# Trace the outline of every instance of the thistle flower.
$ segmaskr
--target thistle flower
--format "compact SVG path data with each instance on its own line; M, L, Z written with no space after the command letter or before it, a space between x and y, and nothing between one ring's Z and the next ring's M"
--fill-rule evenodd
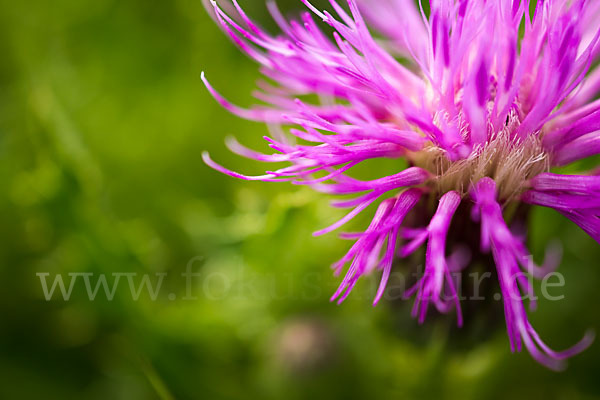
M267 5L282 34L274 36L263 30L246 15L236 0L221 6L213 1L207 7L232 41L261 66L261 72L271 83L261 82L255 96L265 104L243 110L227 101L201 76L211 94L228 110L243 118L268 123L273 132L266 139L274 154L263 154L247 149L234 140L227 143L233 152L263 162L287 162L289 166L258 176L246 176L219 166L204 152L204 161L218 171L244 180L287 181L328 194L341 195L356 194L354 199L338 201L334 206L353 208L345 217L314 235L327 234L342 226L375 202L380 202L366 231L341 235L356 242L334 267L337 273L347 272L332 300L343 301L361 276L381 269L383 278L374 303L380 300L394 262L426 245L424 274L406 294L415 297L413 315L423 322L430 304L443 313L456 310L459 325L463 324L455 274L469 265L466 248L473 247L473 237L452 226L469 218L481 229L475 250L493 257L504 304L507 331L512 352L526 348L535 359L553 370L563 368L563 360L585 349L593 341L590 333L571 349L558 353L547 347L529 323L522 298L534 290L525 273L541 278L559 264L551 249L548 261L539 267L530 263L523 233L514 228L518 222L503 215L521 204L551 207L581 227L594 239L600 242L600 174L560 175L549 170L600 153L600 100L592 100L600 91L600 68L592 68L600 53L600 1L558 0L531 3L527 0L431 0L429 17L413 0L347 0L347 8L330 0L335 16L301 0L308 9L298 21L285 19L273 2ZM409 167L391 175L368 181L352 179L352 168L365 161L378 158L405 159ZM323 33L314 18L329 26L334 35ZM466 245L448 254L446 242ZM367 28L366 20L384 39L376 39ZM302 101L308 95L316 95L317 102Z

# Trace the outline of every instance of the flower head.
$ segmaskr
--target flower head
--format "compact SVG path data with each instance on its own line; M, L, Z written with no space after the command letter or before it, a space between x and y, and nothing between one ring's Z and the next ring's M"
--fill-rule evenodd
M314 235L326 234L342 226L375 202L379 205L366 231L341 235L356 242L333 268L345 276L333 299L343 301L361 276L380 269L383 277L374 303L380 299L394 262L425 246L424 274L405 295L415 297L413 315L422 323L431 304L442 314L456 309L459 326L463 319L454 275L468 266L472 238L452 228L454 219L471 219L481 229L476 250L493 256L503 299L508 334L512 351L525 347L537 361L555 370L563 367L562 360L583 350L591 343L591 335L561 354L546 346L529 323L522 298L534 290L525 273L541 278L559 263L555 254L542 266L531 265L523 233L516 230L503 211L519 204L542 205L559 211L600 243L600 176L592 172L581 176L553 174L549 170L600 153L600 100L592 100L600 90L600 68L592 68L600 53L600 2L581 0L530 1L526 0L431 0L429 16L412 0L348 0L345 6L329 0L335 16L301 0L308 9L298 20L286 20L272 2L267 4L282 33L272 36L250 19L235 0L222 5L212 1L208 6L218 23L239 48L261 65L261 72L271 83L261 82L255 96L264 103L246 110L229 103L201 76L209 91L229 111L244 118L288 128L288 134L277 128L267 140L274 153L260 154L232 141L227 144L236 153L263 162L286 162L290 165L261 176L245 176L222 167L203 154L204 162L227 175L249 180L288 181L334 195L356 194L355 198L334 203L336 207L353 208L344 218ZM394 174L367 181L351 178L353 168L366 160L385 157L407 160L408 167ZM323 33L315 18L330 26L333 35ZM385 38L375 40L366 21ZM456 245L451 253L446 250L448 238ZM317 95L318 101L302 101L308 95Z

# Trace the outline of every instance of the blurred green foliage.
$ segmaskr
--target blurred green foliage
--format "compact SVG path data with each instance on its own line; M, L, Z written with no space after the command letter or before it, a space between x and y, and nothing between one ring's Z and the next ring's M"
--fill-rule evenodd
M199 158L203 149L232 169L258 174L263 166L229 154L222 140L231 133L250 146L264 150L265 127L232 117L212 100L198 78L203 69L216 88L237 103L248 106L253 83L258 77L256 66L231 44L208 17L199 0L147 1L137 0L53 1L32 0L23 2L0 0L0 180L3 185L0 197L0 398L101 399L335 399L511 398L584 399L599 398L600 349L598 343L571 361L567 372L556 374L536 364L527 353L510 355L501 307L492 308L491 319L497 321L489 335L478 329L453 329L453 316L431 317L423 327L409 317L410 302L390 301L370 307L376 278L366 279L340 308L327 300L339 282L327 267L344 253L349 244L331 235L316 240L309 233L337 217L324 198L302 188L235 180L208 169ZM542 301L531 319L548 343L559 349L577 341L586 328L600 329L599 246L570 223L552 212L541 210L534 215L533 247L539 256L548 240L559 238L564 244L565 299L557 302ZM70 300L45 300L38 275L42 271L51 275L74 273L112 274L116 273L167 274L156 300L144 293L135 301L125 286L120 286L111 302L101 293L91 302L81 284L76 285ZM251 15L274 30L261 0L242 1ZM201 276L193 278L191 288L182 276L188 264ZM280 1L287 11L299 10L300 1Z

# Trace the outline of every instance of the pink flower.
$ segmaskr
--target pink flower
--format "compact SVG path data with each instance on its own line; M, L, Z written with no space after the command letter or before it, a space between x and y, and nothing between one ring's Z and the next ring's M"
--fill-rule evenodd
M564 367L562 360L584 350L592 341L591 333L563 354L546 347L528 321L522 297L534 291L525 273L541 278L559 263L555 257L543 266L530 265L524 237L509 228L502 209L524 203L554 208L600 242L600 176L593 173L580 176L552 174L549 170L600 153L600 100L592 101L600 91L600 68L591 69L600 52L600 1L562 0L538 2L531 16L529 0L431 0L429 17L410 0L347 0L347 9L330 0L337 17L302 0L309 10L298 21L285 19L272 2L267 4L282 34L270 36L249 18L235 0L224 11L214 0L208 7L232 42L261 65L261 72L271 83L261 82L256 96L264 104L243 110L222 98L202 76L209 91L226 109L243 118L289 128L266 138L274 154L259 154L233 141L228 144L233 152L262 162L287 162L290 166L258 176L247 176L227 170L203 154L204 162L219 171L244 180L288 181L329 194L358 196L333 205L352 209L342 220L314 234L321 235L339 228L373 203L380 202L370 225L363 233L341 235L356 240L349 251L334 267L339 274L349 265L334 299L343 301L360 277L377 269L383 272L375 303L381 298L394 260L408 256L426 243L424 274L407 293L416 297L413 315L423 322L430 304L443 313L456 310L459 325L463 324L455 275L469 264L463 250L447 254L446 239L473 248L473 238L453 228L453 219L472 219L480 228L479 251L493 255L504 304L507 329L512 351L520 351L523 344L537 361L555 370ZM381 157L406 159L410 167L395 174L363 182L348 175L362 161ZM322 32L313 16L333 28L333 38ZM374 40L364 18L387 39ZM306 95L317 95L319 101L309 104L298 99Z

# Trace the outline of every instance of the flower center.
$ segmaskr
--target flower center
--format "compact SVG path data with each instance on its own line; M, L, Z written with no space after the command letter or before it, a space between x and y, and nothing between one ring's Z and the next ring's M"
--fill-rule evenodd
M417 152L410 154L409 158L413 165L420 167L432 173L435 177L430 184L434 192L441 194L454 190L463 195L467 194L472 184L477 182L484 177L490 177L496 182L499 198L503 203L507 203L519 196L526 188L526 181L541 173L549 171L550 162L548 153L543 149L539 135L533 133L523 140L513 135L519 120L512 113L508 118L505 127L497 133L490 135L491 139L482 145L476 147L466 158L455 161L450 160L443 149L432 144Z

